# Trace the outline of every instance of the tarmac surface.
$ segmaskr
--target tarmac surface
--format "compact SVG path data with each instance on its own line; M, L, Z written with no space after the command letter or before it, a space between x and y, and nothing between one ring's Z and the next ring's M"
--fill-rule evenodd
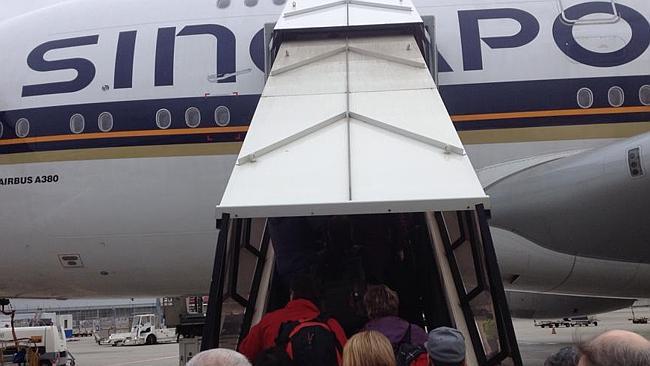
M85 337L78 340L68 342L68 348L74 357L78 366L125 366L129 365L138 366L178 366L179 350L177 343L160 344L154 345L131 346L115 347L105 345L99 346L92 337Z
M598 321L598 326L582 327L556 328L556 334L552 334L552 329L535 327L531 319L514 319L513 322L522 357L526 366L542 366L547 357L561 348L575 344L581 341L586 341L606 331L615 329L632 331L650 339L650 324L633 324L629 319L632 315L629 309L624 309L595 316ZM650 317L650 308L635 310L637 316Z
M627 319L631 317L630 310L620 310L615 312L598 315L598 327L592 327L558 328L555 335L550 328L538 328L533 325L533 320L525 319L514 319L514 325L525 366L543 366L544 361L547 357L561 348L583 340L587 340L607 330L616 329L623 329L636 332L650 339L650 324L633 324ZM125 366L129 365L140 366L178 366L178 343L146 346L114 347L97 345L91 337L68 342L69 349L76 359L78 366ZM641 309L637 311L637 316L650 316L650 309Z

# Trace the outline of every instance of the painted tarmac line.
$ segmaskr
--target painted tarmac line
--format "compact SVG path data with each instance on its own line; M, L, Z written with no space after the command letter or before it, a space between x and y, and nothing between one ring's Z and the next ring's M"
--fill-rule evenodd
M166 357L163 357L148 359L128 362L116 364L111 364L108 366L119 366L130 365L148 362L165 360L168 359L177 358L177 356L170 356Z

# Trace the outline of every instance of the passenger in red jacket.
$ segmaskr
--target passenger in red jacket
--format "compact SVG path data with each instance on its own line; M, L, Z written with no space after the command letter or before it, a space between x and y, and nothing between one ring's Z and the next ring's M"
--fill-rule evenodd
M262 352L273 347L277 338L282 324L287 322L312 319L318 317L320 312L316 304L317 292L314 287L313 280L307 276L297 276L291 282L291 299L285 307L267 314L262 318L260 322L251 328L247 336L244 338L239 347L239 352L246 356L253 363ZM334 318L329 318L325 322L335 336L342 349L347 340L344 332L340 324Z
M428 357L427 353L422 353L424 354L419 355L416 359L411 362L410 366L431 366L429 357Z

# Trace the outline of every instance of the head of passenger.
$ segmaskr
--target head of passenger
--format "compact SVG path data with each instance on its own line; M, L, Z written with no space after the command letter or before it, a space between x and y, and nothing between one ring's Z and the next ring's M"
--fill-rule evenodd
M367 290L364 296L364 303L367 315L370 320L378 319L389 316L397 316L399 312L399 298L396 292L384 285L378 285L374 286L370 286Z
M431 364L435 366L465 366L465 339L462 333L454 328L444 327L440 327L431 331L425 345Z
M559 351L548 357L543 366L577 366L580 358L580 352L574 347L570 346L559 349Z
M290 284L290 296L291 300L295 300L302 299L310 301L315 304L318 304L319 294L315 282L312 276L305 274L297 274L292 277Z
M187 366L252 366L245 356L235 351L227 349L217 348L219 349L213 349L201 352L195 355L187 364Z
M363 331L352 336L347 342L343 350L343 366L395 366L396 362L393 349L390 342L385 336L378 332L374 331Z
M384 285L369 286L364 296L364 306L369 320L364 327L365 330L371 330L378 331L388 338L395 349L399 348L400 344L410 344L416 346L424 345L428 338L427 333L419 326L399 317L399 298L396 292Z
M581 356L578 366L643 366L650 365L650 341L635 333L621 330L613 330L604 333L590 341L584 343L578 346Z

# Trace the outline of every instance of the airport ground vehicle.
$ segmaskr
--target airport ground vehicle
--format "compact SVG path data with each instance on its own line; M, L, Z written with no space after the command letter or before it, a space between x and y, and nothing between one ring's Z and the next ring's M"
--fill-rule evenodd
M561 320L557 320L553 321L539 321L541 322L534 321L535 326L537 326L541 328L547 328L545 327L554 328L563 327L567 327L571 326L571 325L569 321Z
M581 317L579 318L571 318L572 322L573 322L573 326L578 326L580 327L584 326L588 326L587 327L592 325L594 326L598 326L598 320L594 317Z
M637 317L629 319L631 320L633 324L648 324L648 320L650 320L646 317L642 317L636 318Z
M644 316L639 317L635 314L634 310L634 306L631 307L632 314L632 318L627 319L629 320L634 324L648 324L649 318Z
M101 344L109 344L112 346L139 345L145 344L149 345L158 343L171 342L175 342L177 339L174 329L163 327L161 323L156 315L152 314L142 314L133 316L132 324L130 332L111 334L105 342L97 341Z
M593 317L579 317L577 318L566 318L559 320L554 320L534 321L534 325L541 328L546 328L573 327L594 326L598 326L598 320Z
M41 365L63 365L74 364L74 357L68 352L65 334L62 327L51 325L49 326L23 327L18 327L14 328L18 345L17 350L12 333L12 328L9 327L0 329L0 349L2 349L2 355L4 362L11 362L18 351L23 350L26 352L30 349L36 350Z

